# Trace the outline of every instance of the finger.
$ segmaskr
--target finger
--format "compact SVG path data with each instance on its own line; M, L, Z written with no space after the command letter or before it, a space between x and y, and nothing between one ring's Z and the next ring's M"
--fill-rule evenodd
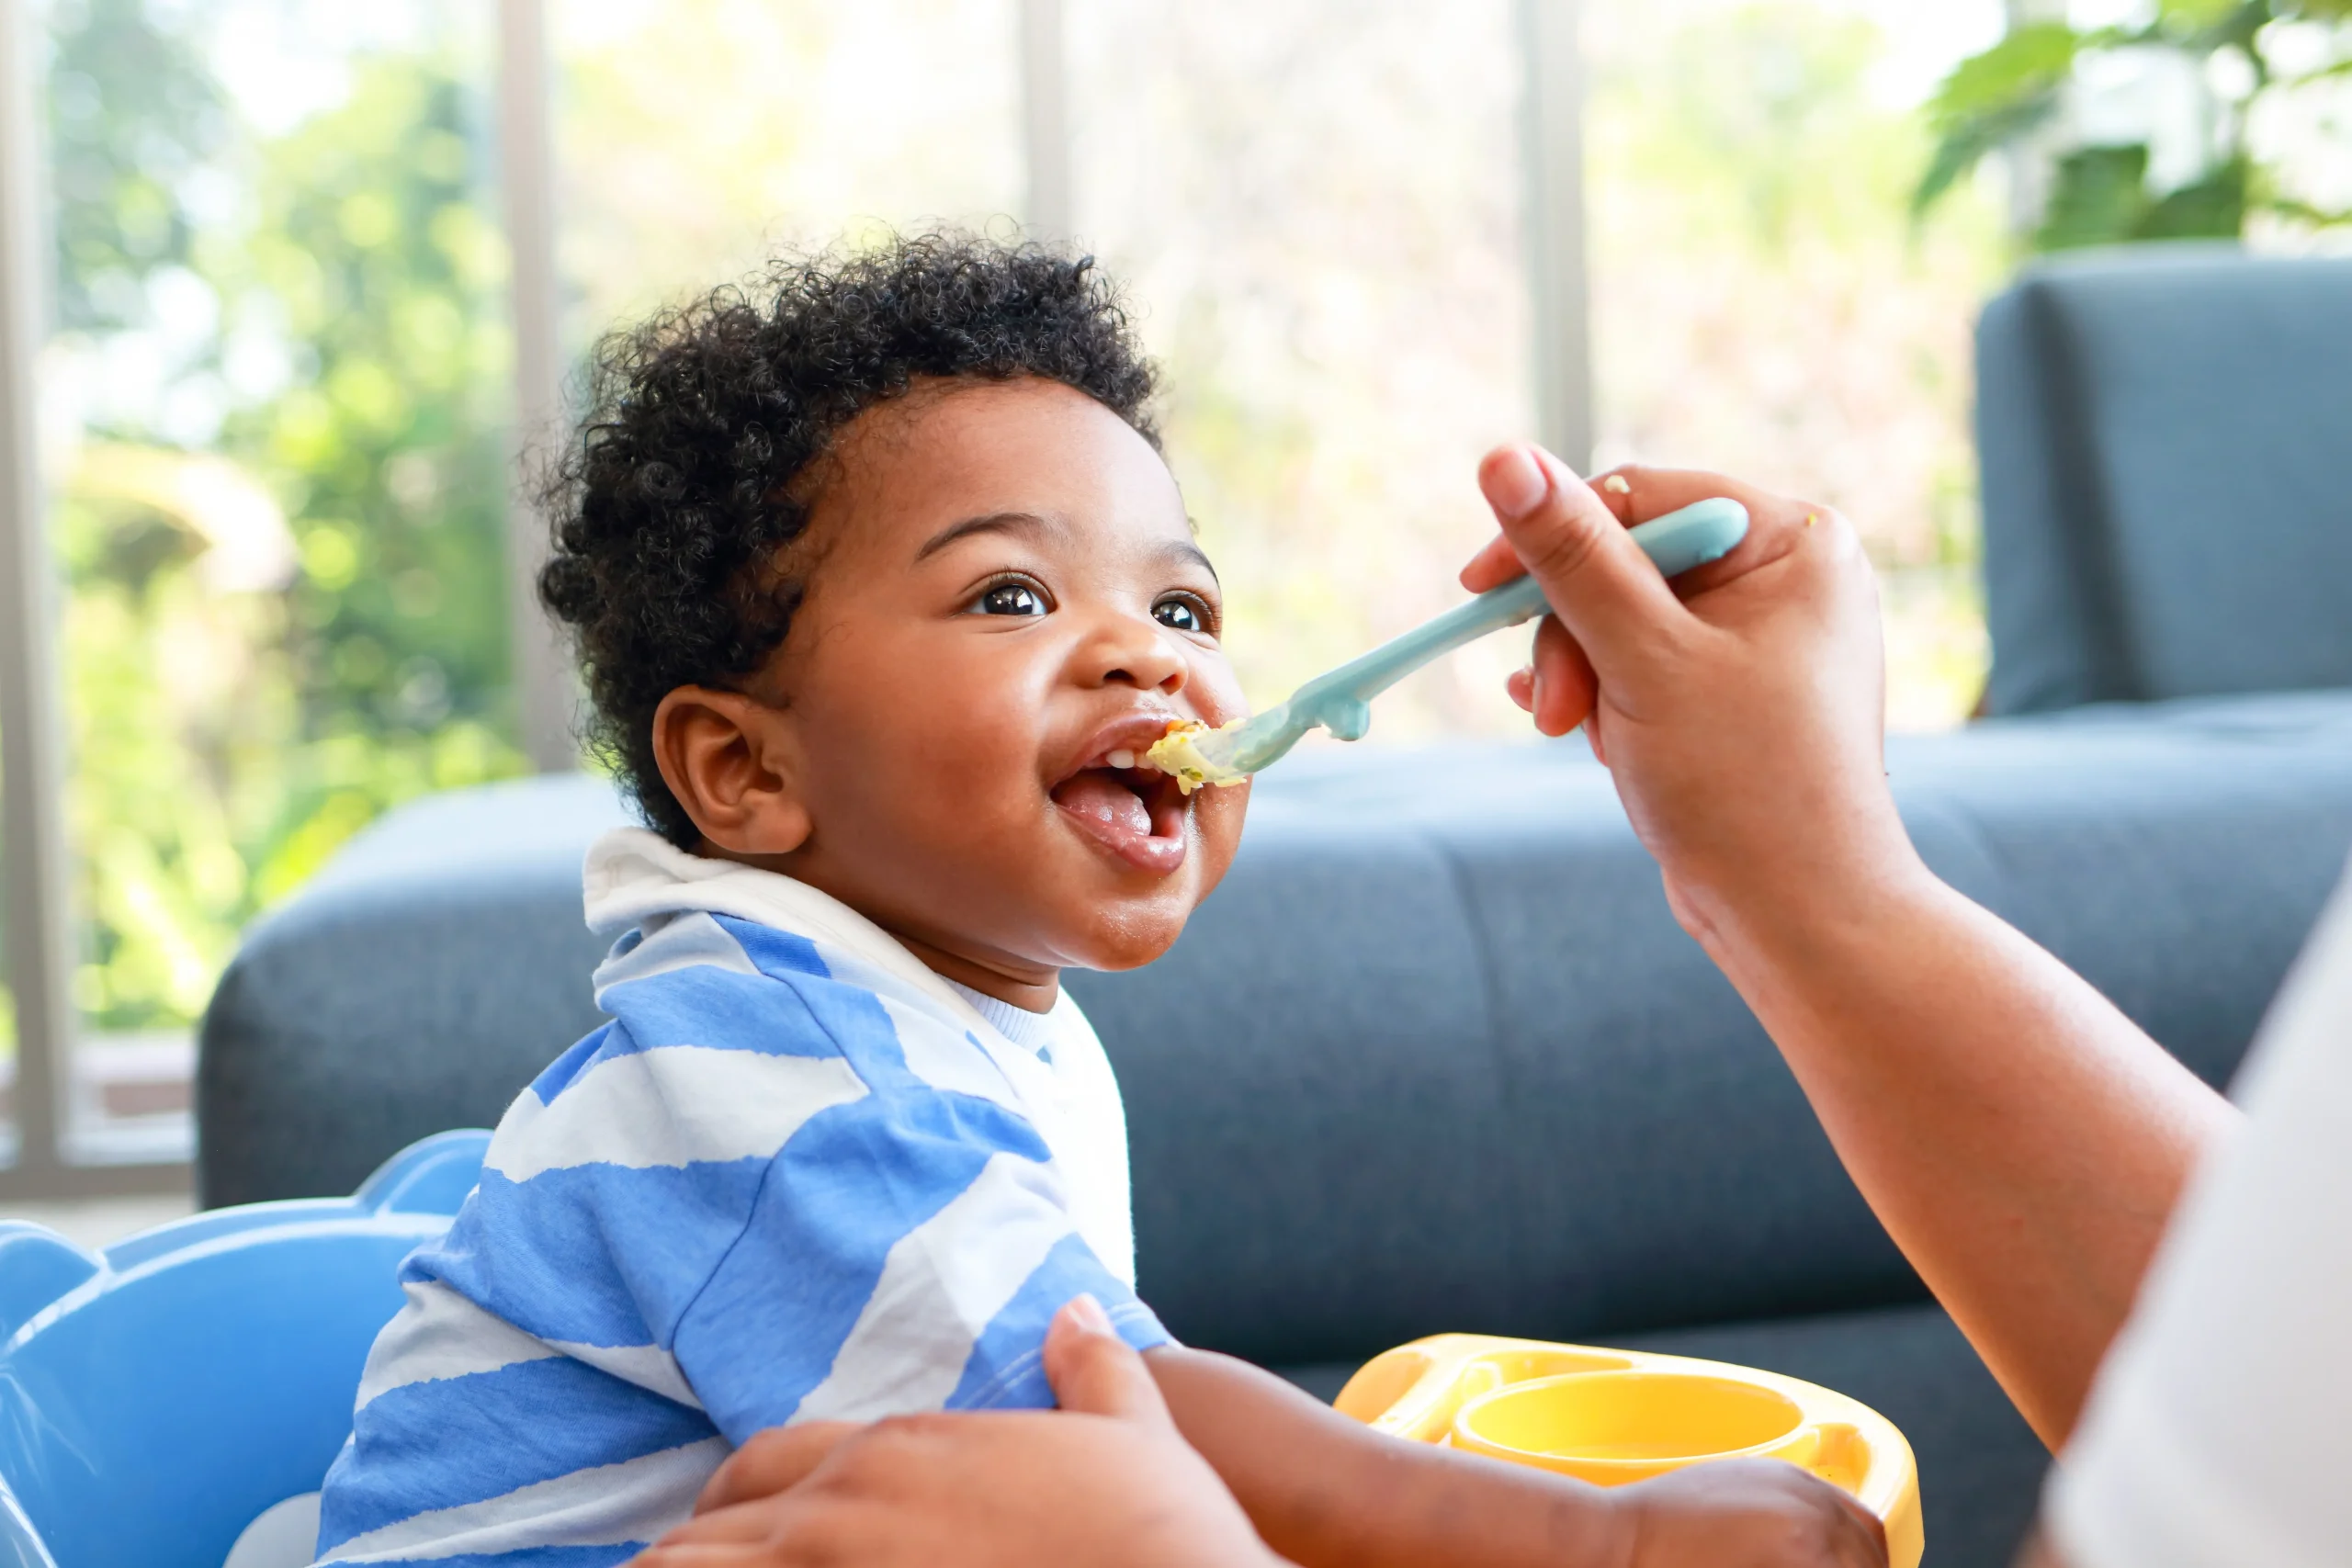
M695 1505L696 1514L780 1495L805 1479L839 1444L864 1428L849 1422L812 1422L788 1427L771 1428L759 1432L729 1456L707 1483Z
M1498 534L1477 552L1458 575L1462 585L1472 592L1483 592L1524 575L1525 568L1507 537ZM1624 476L1628 470L1620 468L1597 477L1590 482L1597 497L1623 523L1631 524L1630 505L1631 485Z
M1045 1368L1060 1406L1065 1410L1134 1419L1158 1425L1173 1426L1163 1399L1144 1359L1118 1337L1098 1301L1084 1293L1065 1305L1049 1326L1044 1350Z
M1464 589L1473 592L1484 592L1524 575L1525 569L1508 538L1499 533L1473 557L1458 575Z
M1861 1554L1855 1561L1875 1565L1887 1563L1889 1552L1883 1519L1839 1488L1839 1500L1843 1505L1858 1536Z
M626 1568L817 1568L822 1564L837 1564L844 1561L830 1541L810 1539L807 1532L797 1531L787 1539L750 1542L690 1543L682 1545L658 1544L630 1561Z
M1590 663L1555 616L1546 616L1538 623L1532 660L1531 711L1539 732L1555 738L1568 734L1589 716L1598 696L1598 682Z
M1596 484L1611 486L1612 493L1606 498L1617 503L1614 509L1632 525L1663 516L1706 499L1724 497L1738 501L1753 513L1769 512L1778 515L1804 504L1723 474L1706 470L1627 465L1594 479ZM1613 492L1618 482L1625 486L1622 493Z
M746 1551L742 1545L732 1543L715 1545L658 1543L631 1560L627 1568L775 1568L780 1560L771 1555Z
M1587 482L1602 503L1623 523L1629 526L1639 521L1632 512L1632 483L1630 476L1640 471L1634 465L1620 465L1606 471L1589 476Z
M693 1517L664 1534L656 1544L666 1549L693 1546L740 1545L770 1540L779 1534L793 1502L771 1496L696 1513Z
M1630 525L1663 516L1704 500L1721 497L1737 501L1749 512L1750 526L1737 547L1719 560L1692 570L1675 580L1676 592L1688 600L1781 557L1801 543L1824 537L1815 531L1825 524L1839 529L1846 525L1831 508L1774 493L1721 474L1702 470L1627 467L1611 475L1627 485L1620 511Z
M1535 669L1532 662L1527 666L1513 671L1506 679L1506 694L1517 706L1532 715L1534 711L1534 687Z
M1537 448L1510 446L1490 454L1480 468L1481 485L1519 558L1542 585L1548 603L1588 657L1605 674L1613 650L1650 639L1687 619L1687 612L1612 512L1563 464Z

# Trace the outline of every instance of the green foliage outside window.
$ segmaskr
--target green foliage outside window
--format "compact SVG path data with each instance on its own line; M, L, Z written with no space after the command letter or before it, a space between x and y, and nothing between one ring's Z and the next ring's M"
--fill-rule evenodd
M2280 51L2283 28L2343 30L2352 20L2352 0L2161 0L2151 19L2138 26L2078 28L2060 21L2039 21L2013 28L1998 44L1962 62L1947 76L1928 109L1937 144L1914 194L1914 216L1924 216L1988 154L2028 141L2058 120L2080 64L2124 51L2171 50L2195 64L2201 80L2238 78L2243 89L2218 104L2215 143L2200 175L2166 191L2150 188L2150 147L2145 141L2064 147L2053 157L2046 205L2030 242L2037 251L2164 239L2239 237L2255 214L2269 213L2314 229L2352 223L2352 211L2318 207L2290 191L2278 168L2257 158L2249 144L2247 126L2263 99L2352 76L2352 49L2337 48L2317 64L2287 65Z
M404 797L519 772L507 684L504 595L505 248L481 199L487 154L479 96L453 58L404 51L357 57L341 101L271 135L252 129L216 85L189 28L203 10L88 0L52 12L46 104L55 217L54 331L42 374L93 383L93 413L52 483L52 536L68 584L62 616L78 898L86 931L77 999L98 1031L175 1026L194 1019L247 919L304 881L354 831ZM113 349L134 341L169 357L150 408L107 402Z

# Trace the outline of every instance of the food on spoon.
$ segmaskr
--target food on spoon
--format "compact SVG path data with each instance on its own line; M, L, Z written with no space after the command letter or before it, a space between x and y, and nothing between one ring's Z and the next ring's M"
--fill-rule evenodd
M1176 777L1182 793L1187 795L1195 789L1211 785L1228 786L1244 782L1248 775L1201 752L1197 743L1200 737L1238 728L1245 720L1238 719L1216 728L1195 720L1172 719L1166 733L1144 753L1143 762Z

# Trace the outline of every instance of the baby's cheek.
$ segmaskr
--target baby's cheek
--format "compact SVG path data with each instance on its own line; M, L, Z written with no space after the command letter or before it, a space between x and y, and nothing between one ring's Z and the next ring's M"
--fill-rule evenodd
M1197 716L1212 726L1221 725L1248 715L1250 709L1234 671L1221 654L1204 654L1194 660L1190 695Z
M1241 837L1251 784L1246 781L1238 784L1204 787L1193 795L1193 823L1199 849L1202 877L1199 893L1204 897L1214 888L1228 868Z

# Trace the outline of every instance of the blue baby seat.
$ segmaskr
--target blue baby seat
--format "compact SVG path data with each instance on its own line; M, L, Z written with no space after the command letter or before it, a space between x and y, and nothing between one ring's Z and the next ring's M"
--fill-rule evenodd
M390 1159L349 1199L278 1201L209 1212L141 1234L93 1257L37 1224L0 1224L0 1568L277 1568L309 1562L315 1530L315 1492L351 1428L353 1402L370 1343L401 1303L396 1267L413 1247L443 1232L477 1179L490 1134L460 1130L424 1139Z

